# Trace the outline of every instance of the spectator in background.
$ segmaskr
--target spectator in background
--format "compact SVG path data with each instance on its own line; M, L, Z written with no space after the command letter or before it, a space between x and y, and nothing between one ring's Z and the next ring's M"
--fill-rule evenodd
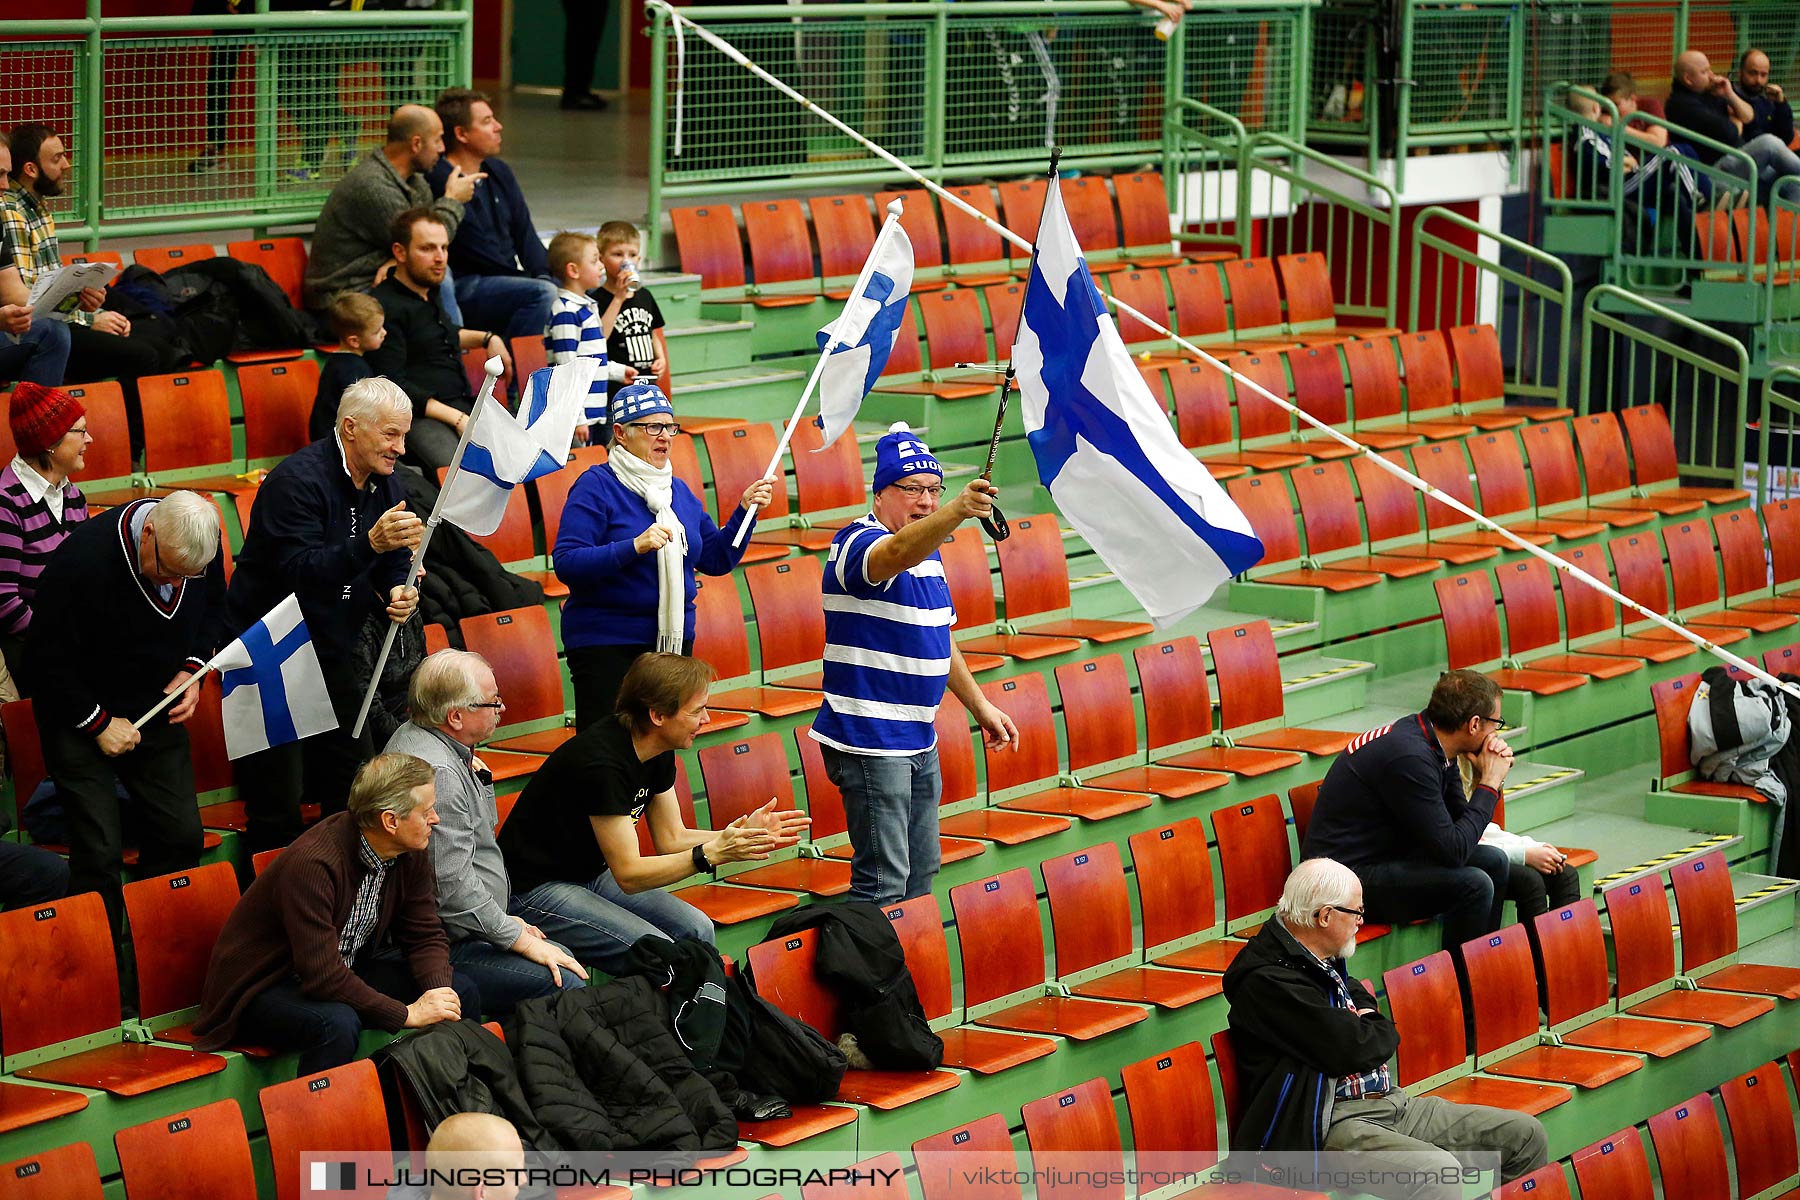
M438 163L444 148L442 125L433 109L411 104L398 107L389 120L385 144L368 152L333 188L319 214L309 252L302 300L314 314L323 314L334 297L344 291L367 290L380 281L378 273L391 263L391 230L394 218L410 208L428 208L450 234L463 218L464 204L472 198L479 179L451 169L437 191L424 175ZM460 325L460 317L452 306L452 320Z
M92 441L83 406L66 392L21 382L12 393L8 420L17 455L0 474L0 657L15 676L21 666L24 637L31 624L37 586L51 554L89 514L84 496L69 477L83 468L86 447ZM17 693L0 699L17 699Z
M27 294L40 277L57 272L63 267L50 201L62 194L71 159L63 141L44 124L26 123L13 128L8 140L12 187L0 194L0 220L14 273ZM131 337L131 324L122 314L102 309L106 296L104 289L88 288L82 294L80 310L68 322L70 368L65 370L63 381L76 383L117 377L130 403L136 407L136 378L161 370L162 355L157 345ZM19 304L26 300L0 292L0 303Z
M0 838L0 909L28 907L57 900L67 895L70 872L68 863L59 855L37 846ZM0 821L0 833L7 828L5 821Z
M450 961L478 986L489 1017L506 1018L519 1002L583 983L587 972L538 928L507 913L511 887L494 832L499 821L491 775L474 750L498 727L504 706L491 667L478 654L446 648L430 656L414 671L409 688L410 721L392 734L383 753L413 755L432 766L439 823L430 841L438 913L450 942Z
M1620 123L1625 126L1628 140L1640 140L1652 146L1663 147L1669 144L1668 128L1660 125L1631 126L1640 109L1634 76L1629 72L1620 70L1609 73L1596 89L1600 95L1612 101L1619 114ZM1597 118L1601 123L1610 123L1610 116L1599 110ZM1693 148L1683 145L1682 152L1691 156Z
M589 111L606 111L608 102L591 90L596 60L611 0L561 0L565 17L564 68L560 108L564 110Z
M434 486L436 470L449 466L473 408L474 398L460 354L464 348L501 356L510 375L512 362L501 337L493 332L460 328L446 312L440 300L449 292L443 285L449 240L446 228L432 209L412 208L396 216L390 230L393 271L372 293L385 313L385 339L381 347L367 356L367 365L375 373L389 378L403 390L413 404L414 420L409 434L411 459L422 467Z
M541 335L548 323L557 291L547 256L512 168L499 158L503 128L484 93L456 86L439 94L435 108L442 123L446 149L443 159L428 173L434 193L444 195L455 172L484 176L486 181L467 205L450 245L452 284L463 323L500 332L508 338Z
M598 359L601 368L590 387L590 412L604 413L607 409L611 380L617 378L621 384L635 380L638 372L621 363L614 367L609 361L610 343L603 328L597 301L588 294L599 287L603 272L597 240L583 233L561 232L553 237L546 253L552 272L560 285L550 322L543 333L547 360L553 367L582 356ZM577 441L585 441L590 434L587 425L577 428Z
M664 332L665 323L656 300L638 277L638 264L641 258L641 237L632 223L616 220L603 223L596 236L606 277L599 288L589 289L588 296L605 305L599 317L610 361L630 365L640 377L655 383L667 394L672 395L668 349ZM614 394L620 385L610 387Z
M366 292L342 292L331 301L328 311L329 326L338 340L339 350L327 356L321 371L313 408L309 420L309 441L317 441L332 434L342 394L349 386L373 374L364 356L379 350L385 339L385 315L379 302Z
M1792 146L1795 134L1793 114L1782 87L1770 79L1770 59L1761 49L1750 48L1740 57L1737 77L1731 85L1737 96L1752 109L1753 117L1742 127L1742 136L1747 140L1766 134L1771 135L1784 146Z
M1730 80L1713 72L1706 54L1691 49L1680 54L1675 61L1666 115L1669 121L1727 147L1740 149L1749 159L1755 176L1747 181L1754 188L1768 188L1782 178L1800 176L1800 157L1772 134L1747 135L1756 118L1756 110L1734 91ZM1735 174L1744 169L1741 158L1725 155L1704 143L1695 144L1699 160Z
M44 762L64 805L70 845L71 890L101 892L116 932L120 930L123 815L116 785L122 785L135 809L141 877L193 868L203 846L186 723L201 696L193 687L138 730L132 723L190 680L220 647L224 584L220 557L220 514L215 502L192 491L176 491L163 499L139 499L80 523L44 566L23 648L23 675L32 690Z
M526 1160L518 1130L506 1118L485 1112L461 1112L447 1117L433 1131L426 1150L426 1167L434 1173L429 1200L516 1200Z
M230 915L212 951L195 1029L199 1046L214 1050L239 1041L299 1052L298 1076L313 1074L352 1060L364 1027L396 1032L479 1015L481 999L473 983L453 971L433 894L434 879L427 849L436 820L433 768L410 754L382 754L358 770L345 811L326 818L293 843L254 880Z
M68 322L55 319L34 320L29 304L29 287L22 281L12 241L11 223L0 221L0 388L10 381L25 381L53 388L62 384L70 349L71 339ZM0 194L10 187L11 163L10 148L0 140Z

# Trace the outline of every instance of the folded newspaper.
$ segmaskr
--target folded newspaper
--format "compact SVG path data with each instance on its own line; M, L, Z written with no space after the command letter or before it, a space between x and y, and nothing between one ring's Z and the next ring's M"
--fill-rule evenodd
M84 262L65 266L54 274L38 278L31 288L29 302L33 317L69 320L80 305L80 295L83 289L105 287L118 272L117 266L102 262Z

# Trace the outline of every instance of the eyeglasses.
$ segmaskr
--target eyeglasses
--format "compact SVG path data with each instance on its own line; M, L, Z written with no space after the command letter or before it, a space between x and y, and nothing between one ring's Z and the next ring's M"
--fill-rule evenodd
M941 497L945 490L944 485L928 485L894 484L893 487L911 499L916 499L928 495L935 499Z
M635 422L627 424L629 428L640 430L653 437L672 437L678 435L682 432L682 426L677 423L660 423Z
M81 426L71 426L65 433L64 437L75 436L85 439L91 439L91 435L87 426L83 425Z
M1503 718L1491 717L1482 717L1481 720L1491 723L1494 727L1496 732L1504 731L1512 728Z
M1323 908L1351 916L1360 922L1365 920L1365 908L1354 908L1333 904L1328 904Z
M171 571L166 567L160 556L160 542L153 525L150 529L153 543L153 554L159 577L186 580L195 580L203 578L205 574L205 570L195 573L186 573Z
M497 698L492 701L476 702L461 706L468 709L488 709L497 711L502 710L506 707L504 701Z

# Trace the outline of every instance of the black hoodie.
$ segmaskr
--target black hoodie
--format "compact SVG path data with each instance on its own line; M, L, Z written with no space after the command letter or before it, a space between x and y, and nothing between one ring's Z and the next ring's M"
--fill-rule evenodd
M1343 977L1357 1009L1374 1010L1367 1016L1332 1004L1335 986L1322 964L1285 929L1278 918L1271 917L1237 956L1225 974L1223 984L1229 1006L1230 1035L1236 1058L1241 1111L1230 1139L1234 1151L1322 1151L1333 1095L1340 1078L1374 1069L1394 1056L1400 1040L1392 1021L1379 1013L1375 1000L1338 958L1330 965Z

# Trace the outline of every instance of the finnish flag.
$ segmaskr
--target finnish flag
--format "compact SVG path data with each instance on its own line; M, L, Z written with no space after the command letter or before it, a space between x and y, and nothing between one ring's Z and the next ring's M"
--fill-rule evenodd
M1180 444L1161 405L1154 400L1132 360L1092 278L1066 216L1058 184L1052 183L1044 205L1014 350L1025 427L1041 480L1060 510L1160 627L1168 627L1204 604L1220 584L1259 562L1264 552L1248 521L1206 469Z
M911 243L896 216L886 220L855 287L838 319L820 330L816 343L825 356L820 368L818 391L823 446L830 446L852 423L864 398L875 385L893 349L910 295L914 264Z
M576 426L588 420L590 388L603 363L593 357L577 357L563 364L534 371L529 378L516 415L489 394L476 413L455 474L449 478L438 510L440 517L475 535L491 535L500 525L515 487L564 467Z
M314 648L303 619L297 597L290 595L217 655L210 664L221 672L223 725L228 758L233 759L339 727Z

